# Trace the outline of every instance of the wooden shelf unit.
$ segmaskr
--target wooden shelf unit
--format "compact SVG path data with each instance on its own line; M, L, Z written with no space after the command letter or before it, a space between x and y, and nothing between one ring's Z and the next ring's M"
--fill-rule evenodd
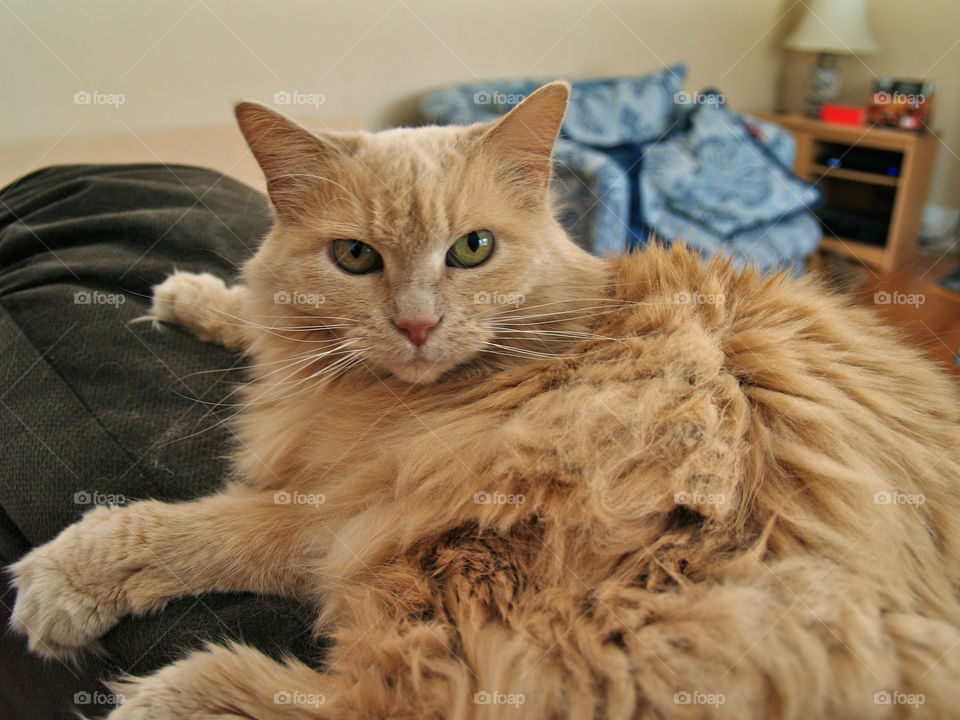
M825 195L826 204L843 196L844 184L849 183L892 189L892 202L877 203L877 215L887 215L885 241L882 246L829 234L829 223L824 223L826 229L821 246L826 251L835 252L886 273L895 272L914 256L922 224L922 217L930 182L938 138L934 132L920 133L872 127L832 124L794 114L756 113L757 117L780 124L793 134L797 148L794 170L797 175L819 186ZM890 152L899 155L900 167L898 176L841 167L830 167L817 161L827 143L851 148Z
M832 237L828 235L824 235L821 241L821 247L825 250L840 254L872 267L882 269L884 265L884 248L879 247L848 239Z
M880 174L841 168L837 168L816 164L811 164L810 169L811 174L816 177L833 177L855 181L891 187L896 187L899 183L898 178Z

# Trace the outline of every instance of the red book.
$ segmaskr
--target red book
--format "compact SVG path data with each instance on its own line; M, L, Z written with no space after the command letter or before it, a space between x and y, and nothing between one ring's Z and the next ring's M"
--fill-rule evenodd
M831 104L823 104L820 110L820 119L825 122L839 124L859 126L865 124L866 112L866 107L861 107Z

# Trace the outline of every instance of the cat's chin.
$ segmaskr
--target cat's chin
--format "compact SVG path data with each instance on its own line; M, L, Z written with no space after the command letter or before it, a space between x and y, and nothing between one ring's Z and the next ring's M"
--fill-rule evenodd
M425 360L414 360L404 363L393 364L386 369L398 380L413 385L425 385L433 383L452 368L446 363L439 363Z

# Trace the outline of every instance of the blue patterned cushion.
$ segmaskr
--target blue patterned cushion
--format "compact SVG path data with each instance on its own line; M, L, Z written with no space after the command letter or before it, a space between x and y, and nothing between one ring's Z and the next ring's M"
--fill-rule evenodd
M723 239L730 240L741 234L790 218L819 203L822 195L816 188L794 176L773 152L755 138L744 120L721 105L702 105L690 114L689 131L674 134L647 149L640 182L644 221L655 230L671 224L669 214L684 219Z
M640 143L654 140L670 129L675 105L675 97L683 85L687 67L682 64L640 77L630 77L606 80L575 82L564 124L564 131L567 137L578 142L599 147L610 147L627 143Z
M751 132L776 158L784 167L791 168L794 161L796 150L796 144L793 134L785 130L783 126L748 115L744 118Z
M683 82L687 66L680 64L647 76L575 82L561 138L556 147L555 182L561 219L575 241L596 254L619 253L643 241L651 230L667 241L683 241L709 257L722 252L741 264L750 263L762 269L802 268L803 259L815 250L821 236L818 222L804 207L817 199L785 169L791 165L795 149L792 136L780 126L749 118L755 140L739 117L722 108L673 104ZM429 94L420 105L426 121L465 124L495 119L516 105L542 82L517 80L455 86ZM731 159L708 144L709 139L735 139L739 146L754 147L756 174L771 177L769 185L729 166ZM687 192L696 182L671 186L672 164L679 156L684 173L707 185L699 193ZM794 189L800 199L791 206L787 187ZM674 156L657 154L663 143ZM707 147L699 158L697 142ZM784 215L776 215L781 207L788 209ZM743 204L747 214L738 216Z
M559 212L562 223L575 241L589 251L599 255L617 253L628 247L629 228L627 222L630 210L631 186L620 165L599 149L562 139L557 143L555 157L554 188L560 201Z
M563 126L564 136L577 142L600 147L651 141L668 131L673 120L674 98L683 86L687 67L683 63L646 75L574 82L569 106ZM506 80L454 86L431 93L421 101L421 112L428 121L444 124L466 124L491 120L507 112L549 79L536 80Z

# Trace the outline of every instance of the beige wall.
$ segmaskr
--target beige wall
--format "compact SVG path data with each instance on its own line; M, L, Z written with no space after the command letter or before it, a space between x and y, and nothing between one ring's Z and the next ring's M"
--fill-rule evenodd
M868 0L869 23L880 48L877 54L840 58L844 84L839 101L854 105L864 105L869 97L876 77L920 77L937 83L934 125L939 131L941 139L929 202L947 208L960 208L960 0L922 0L916 3L899 0ZM806 76L815 59L812 54L785 52L778 101L790 109L801 109ZM785 0L784 9L791 8L785 24L788 30L803 12L803 7L792 0Z
M242 97L272 102L276 92L292 91L324 97L320 107L285 108L294 115L361 116L371 128L412 121L417 98L426 90L449 83L503 76L581 77L645 72L684 59L690 66L689 90L716 84L737 110L768 109L780 99L800 97L805 57L795 56L781 74L781 40L803 5L792 0L458 0L157 0L133 3L98 0L53 3L34 0L5 0L0 7L0 57L6 70L0 77L0 143L97 133L139 131L229 122L231 102ZM945 130L944 141L955 153L960 145L960 46L937 60L960 31L959 0L871 0L874 30L884 52L865 60L877 74L922 74L927 68L940 85L938 125ZM938 165L935 200L956 207L960 162L944 149ZM123 105L75 105L74 94L83 91L124 95ZM871 74L852 60L848 62L848 88L859 100Z
M601 0L485 0L481 3L458 0L283 0L272 2L245 0L173 0L127 3L104 0L50 3L33 0L6 0L0 7L0 55L4 62L0 142L50 137L73 133L150 129L222 122L230 118L230 103L241 97L271 101L275 92L294 91L325 96L324 115L363 115L371 126L410 119L414 98L430 87L478 78L525 75L577 77L644 72L683 59L691 65L691 88L718 82L738 108L769 107L773 98L778 51L767 32L781 12L779 0ZM127 101L119 108L72 103L77 91L122 93Z

